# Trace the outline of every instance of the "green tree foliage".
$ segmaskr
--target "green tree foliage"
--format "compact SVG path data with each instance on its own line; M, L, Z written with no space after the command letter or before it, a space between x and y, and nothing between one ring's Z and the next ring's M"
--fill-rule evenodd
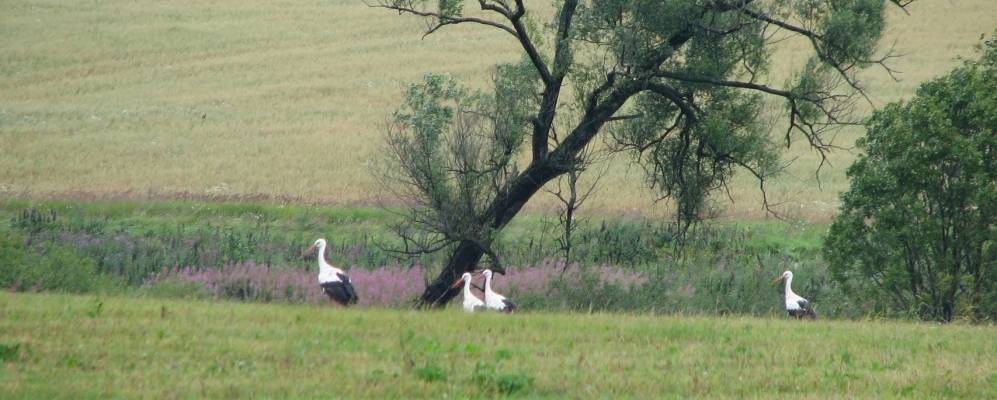
M968 61L947 75L921 85L912 100L891 104L875 113L867 123L868 134L857 143L864 152L847 172L851 182L850 189L842 195L842 211L831 227L825 250L833 275L858 297L867 296L868 300L885 309L914 314L924 319L948 321L959 316L997 320L997 265L995 261L995 208L997 204L997 170L994 163L997 140L997 38L986 42L981 59Z
M553 12L539 11L521 0L383 0L374 5L424 19L427 35L456 24L479 26L507 36L523 50L521 62L496 67L493 91L473 92L438 74L408 88L403 106L390 123L385 173L389 186L414 206L399 231L416 252L452 249L450 261L422 299L424 303L443 304L457 292L447 286L465 270L472 269L484 253L496 259L490 245L496 235L545 184L572 171L578 171L587 151L602 138L610 150L629 153L646 172L646 181L659 197L673 199L681 231L704 216L707 196L723 188L738 169L757 177L764 196L765 181L779 171L779 145L802 139L822 155L834 147L827 133L842 124L857 123L848 118L855 98L863 93L856 72L867 66L880 64L891 55L877 57L877 43L883 29L885 0L799 0L777 1L733 0L566 0L553 2ZM769 58L779 41L798 36L811 44L811 51L800 55L800 66L792 79L781 83L768 74ZM773 133L771 124L758 118L769 99L783 103L788 129Z
M491 248L495 231L488 222L490 204L509 190L509 185L518 173L516 157L528 132L527 113L531 97L520 83L530 79L521 66L501 66L494 82L495 91L492 96L465 88L448 76L440 74L428 74L421 83L409 85L404 96L404 105L395 113L387 135L386 162L379 170L381 178L387 181L384 186L415 207L408 208L401 224L393 227L404 243L405 251L413 253L431 252L458 241L470 241L492 257L497 268L501 268Z

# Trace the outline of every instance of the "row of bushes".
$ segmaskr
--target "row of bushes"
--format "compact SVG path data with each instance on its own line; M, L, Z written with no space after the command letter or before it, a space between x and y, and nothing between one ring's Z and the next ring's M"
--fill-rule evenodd
M99 217L71 208L62 207L58 212L51 208L26 208L8 211L11 229L24 235L25 245L40 251L40 246L53 243L72 247L82 256L94 261L98 271L122 277L128 285L139 285L165 267L188 266L219 266L250 261L259 264L306 268L312 266L312 260L300 258L301 251L323 232L339 232L338 220L312 229L313 233L276 228L266 223L249 226L221 222L196 224L188 222L164 223L160 221L141 223L142 217L130 216L128 224L119 222L125 217ZM674 244L672 230L669 224L643 219L618 219L589 224L577 232L572 260L585 265L606 264L634 266L655 265L661 256L660 249ZM383 239L384 235L361 234L329 240L328 258L336 264L372 268L399 263L391 241ZM557 247L551 235L538 234L543 226L530 226L527 233L505 241L497 249L506 264L522 265L557 256ZM704 237L714 237L717 243L745 239L728 237L732 230L711 230L704 227ZM439 266L445 253L401 262ZM373 226L371 231L384 231L384 226ZM141 209L133 213L141 216Z
M495 285L526 309L587 311L620 310L655 312L766 314L781 310L781 288L769 284L771 278L788 267L797 271L796 289L815 302L823 315L853 315L869 308L848 303L830 281L814 246L787 248L756 238L750 230L708 224L694 230L684 248L675 245L670 224L646 219L614 219L583 224L579 230L574 262L568 265L556 256L554 243L535 239L544 236L529 232L506 241L500 251L508 267L506 276L497 275ZM177 225L173 228L122 229L107 221L95 221L63 209L59 214L47 210L25 209L11 212L0 258L4 263L0 285L17 290L58 290L81 292L120 287L160 296L310 303L326 302L315 283L314 259L302 260L299 252L313 239L302 234L283 234L264 225L250 229L222 225ZM372 234L333 241L328 258L348 267L364 305L395 307L408 306L437 270L422 265L440 265L440 259L405 260L399 263Z
M266 224L241 229L222 225L177 223L168 225L150 223L146 226L126 226L110 224L108 220L74 213L72 209L57 212L51 209L28 208L12 213L10 227L24 235L26 245L37 247L46 243L64 244L76 249L78 253L96 263L98 271L119 276L129 285L140 285L164 267L195 265L200 266L217 266L248 261L270 265L279 264L305 267L306 263L300 257L301 252L315 237L306 237L299 233L289 234L274 231ZM336 262L348 265L382 265L390 260L384 252L370 251L372 240L362 236L352 243L332 241L330 252Z

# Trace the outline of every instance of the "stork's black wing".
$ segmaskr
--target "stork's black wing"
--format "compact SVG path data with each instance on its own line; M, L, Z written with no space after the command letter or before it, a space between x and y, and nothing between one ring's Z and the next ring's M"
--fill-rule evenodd
M358 298L352 285L348 277L343 274L337 274L340 280L327 282L321 284L322 289L331 299L344 306L348 306L357 302Z
M800 299L798 303L800 307L800 314L797 318L805 318L816 319L817 317L816 312L815 312L811 303L804 299Z
M354 304L358 302L358 297L352 284L350 279L347 275L343 274L337 273L337 275L344 284L344 287L348 295L348 299L347 304Z

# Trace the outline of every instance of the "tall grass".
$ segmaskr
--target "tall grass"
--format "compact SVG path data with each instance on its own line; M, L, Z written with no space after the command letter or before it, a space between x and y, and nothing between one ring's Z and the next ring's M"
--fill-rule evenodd
M156 293L165 293L160 287L165 285L169 292L179 286L191 290L183 294L192 297L211 297L216 299L261 302L278 302L308 304L321 304L329 301L318 286L315 272L308 270L256 264L251 262L213 267L189 267L165 269L151 276L143 285ZM595 285L602 288L612 287L624 290L647 283L646 275L622 268L605 265L586 269L576 264L567 267L563 262L545 261L537 265L507 268L505 274L494 280L492 288L511 297L538 298L560 298L559 291L584 285ZM413 306L426 287L428 272L420 265L409 266L391 265L371 269L355 268L347 272L360 297L359 306L396 307ZM480 299L484 285L483 277L474 280L476 288L472 290ZM544 308L550 306L533 302L533 308ZM587 301L599 301L599 297L591 294Z
M398 105L403 86L430 71L449 72L481 88L489 81L494 63L519 60L518 44L499 31L452 26L422 40L419 21L365 6L362 0L303 2L232 1L135 3L130 1L68 2L6 1L0 20L0 140L0 195L25 194L36 196L154 198L255 198L259 193L273 198L357 205L369 204L378 198L378 190L367 169L368 160L376 156L384 118ZM997 26L997 6L992 0L914 1L909 16L891 6L883 48L895 42L902 57L892 65L903 73L899 83L874 68L862 76L876 105L911 95L917 84L954 67L958 55L970 55L977 39ZM793 146L785 160L796 159L784 176L770 183L770 199L789 215L821 220L836 210L838 192L846 187L844 171L853 156L847 152L836 152L819 188L812 176L819 157L805 146ZM654 205L642 189L640 171L621 157L613 162L600 190L588 203L589 209L603 213L662 214L670 208ZM738 203L727 207L729 216L762 217L755 183L745 176L730 188ZM806 43L788 42L772 59L775 76L788 76L806 60L799 52ZM835 142L847 148L861 133L846 130ZM541 196L528 207L539 211L552 205Z
M130 284L140 284L152 274L165 267L188 266L214 266L249 261L267 265L282 264L304 266L306 262L300 256L301 252L320 232L308 236L302 231L285 232L266 223L259 223L249 226L231 224L223 217L218 223L190 224L174 220L171 225L156 220L123 222L109 216L97 217L73 208L47 209L27 208L11 213L10 222L11 228L24 232L28 246L44 243L57 243L73 246L82 256L95 261L100 272L115 274L122 277ZM374 237L367 235L333 239L330 244L329 258L341 264L374 266L390 262L388 254L376 248Z
M278 206L244 205L239 208L194 203L166 204L79 203L74 205L57 201L35 203L9 202L0 212L10 223L0 229L11 233L7 247L19 254L31 254L40 265L55 265L68 259L98 276L110 277L122 285L159 296L316 304L327 302L317 286L315 256L302 260L299 253L319 235L329 238L328 259L348 271L360 296L360 306L408 307L442 265L447 252L425 257L399 259L389 249L393 244L385 229L383 211L314 208L307 212L324 218L303 218ZM743 224L725 223L704 224L690 231L686 245L678 246L671 223L643 218L603 218L580 222L573 259L569 265L560 256L545 215L527 216L510 227L497 249L506 267L506 275L496 275L494 286L525 309L594 311L605 310L667 313L738 314L767 315L781 312L781 289L767 283L786 268L796 271L795 289L816 304L821 316L858 317L876 311L875 302L857 303L845 297L829 278L817 250L823 227L808 224L764 223ZM32 291L36 286L14 283L31 269L24 269L12 274L3 286ZM102 286L95 284L75 291L99 290Z

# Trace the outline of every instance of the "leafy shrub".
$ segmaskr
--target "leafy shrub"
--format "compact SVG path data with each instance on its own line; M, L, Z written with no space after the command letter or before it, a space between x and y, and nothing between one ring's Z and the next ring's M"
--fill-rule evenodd
M894 103L876 112L867 123L868 133L858 144L864 152L847 171L852 186L842 196L842 211L832 225L825 250L834 277L846 287L854 297L872 299L879 308L902 314L909 313L924 319L948 321L959 315L980 319L997 319L997 270L995 266L995 212L997 208L997 89L997 39L987 41L982 59L966 62L946 76L922 84L911 101Z
M68 207L57 212L44 208L26 208L14 213L9 226L25 235L27 243L34 245L49 243L74 247L78 253L95 261L100 272L121 276L129 285L141 285L165 267L190 266L217 266L251 261L258 264L304 266L307 261L300 258L300 253L315 237L305 237L300 233L287 234L263 224L251 227L235 227L177 224L170 226L155 220L120 221L111 224L109 218L100 219ZM338 264L373 267L388 264L391 260L387 253L374 245L374 238L363 236L347 241L330 241L327 257Z
M598 223L578 222L572 241L572 261L587 265L620 264L638 265L657 261L657 249L675 243L676 228L674 224L649 219L625 218L605 220ZM543 233L521 235L498 244L498 251L509 264L533 263L539 260L559 258L550 256L563 252L553 235L547 235L548 226L544 225L539 229Z
M70 246L54 244L43 244L29 248L25 245L23 236L15 233L0 235L0 263L4 264L0 271L0 286L16 290L48 290L80 293L110 289L118 285L117 278L99 273L94 261L79 254Z

